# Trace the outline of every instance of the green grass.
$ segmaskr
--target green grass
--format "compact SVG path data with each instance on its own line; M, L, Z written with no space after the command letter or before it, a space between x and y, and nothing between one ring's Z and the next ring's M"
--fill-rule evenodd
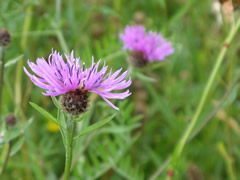
M203 92L225 39L229 33L231 25L225 21L219 25L217 21L216 15L212 10L212 1L146 0L131 1L123 0L116 1L98 0L79 1L75 0L58 0L54 1L38 0L2 0L0 4L0 28L6 28L11 32L12 40L6 51L6 62L12 62L6 68L3 89L3 99L2 118L10 112L16 113L18 120L17 127L8 131L8 137L12 138L13 153L10 157L6 168L0 179L47 179L51 180L58 179L62 176L64 168L64 146L62 142L60 133L48 130L49 121L30 106L29 101L33 102L42 107L56 117L58 112L50 98L43 96L40 89L33 85L23 71L22 65L26 66L27 59L34 61L38 57L48 57L53 48L63 53L69 54L72 50L89 66L93 54L96 60L101 59L106 60L108 65L115 70L121 67L128 70L127 52L121 51L122 44L118 37L126 25L141 21L147 29L162 32L163 36L173 42L176 52L163 62L155 62L142 69L133 72L134 80L131 90L133 94L126 100L113 102L122 110L117 112L109 107L101 98L97 98L95 104L91 106L86 120L79 122L79 128L83 128L116 113L114 119L108 124L76 142L75 146L71 179L107 179L116 180L167 179L169 170L174 168L174 175L172 179L182 180L191 179L189 174L200 174L205 179L213 180L238 179L240 162L239 95L239 63L240 55L239 32L234 38L224 58L202 110L190 138L174 166L168 162L178 143L185 132L197 108ZM240 18L237 9L235 15L236 21ZM3 144L0 144L0 155L3 151ZM139 20L136 16L140 14L143 18ZM33 121L28 121L33 117Z

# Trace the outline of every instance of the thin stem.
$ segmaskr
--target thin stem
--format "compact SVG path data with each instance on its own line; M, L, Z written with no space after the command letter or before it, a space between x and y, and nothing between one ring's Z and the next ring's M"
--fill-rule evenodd
M2 175L7 165L8 160L9 158L11 147L11 143L6 143L3 147L0 162L1 162L3 163L2 168L0 165L0 176Z
M19 110L21 113L21 117L24 117L24 112L23 112L21 107L22 95L22 77L23 67L24 61L22 57L18 62L16 66L15 83L15 97L14 95L15 103L15 112L16 114ZM23 25L23 29L22 34L28 33L30 28L32 16L31 15L33 9L31 3L27 6L25 13L25 17ZM28 38L28 36L22 36L21 39L20 43L21 49L24 53L25 52ZM27 161L29 160L25 152L25 146L22 146L21 149L21 155L23 159L23 163L26 164L30 163ZM25 168L25 172L27 177L32 177L31 172L29 168ZM24 120L24 118L20 118L23 120Z
M61 13L61 0L56 0L56 20L58 27L60 25Z
M21 106L22 92L22 78L23 66L24 62L22 58L18 61L16 70L15 85L15 112L21 110ZM29 29L31 24L31 19L32 7L33 6L29 5L26 10L26 15L23 26L23 34L27 32L28 32ZM21 48L24 52L27 42L27 36L22 36L21 43Z
M189 138L188 137L187 143L191 143L190 142L193 138L199 134L199 133L206 125L211 119L222 107L222 106L226 99L232 91L233 89L233 85L238 81L238 77L231 85L227 90L221 99L218 105L214 109L212 112L210 112L206 119L205 119L201 125L199 125L197 129L193 132ZM149 179L149 180L153 180L157 179L164 170L170 163L171 162L171 158L169 158L162 163L162 164L157 170Z
M233 84L229 87L220 100L218 105L213 109L213 112L212 110L203 122L202 120L202 122L194 131L188 139L188 142L192 140L206 125L212 118L222 107L223 104L226 100L228 96L229 96L233 89L233 85L236 83L231 83Z
M62 48L67 55L70 55L70 52L67 44L65 40L61 30L57 29L56 30L56 35L59 41Z
M229 155L223 143L221 141L218 145L218 149L219 151L226 163L227 169L228 174L230 179L233 180L237 180L237 175L236 177L233 165L233 158L232 160L231 155Z
M52 24L55 30L55 35L56 35L61 46L64 52L68 55L70 55L70 52L68 46L64 37L62 31L60 27L61 11L61 0L56 0L56 22L54 21L52 21Z
M234 25L231 30L224 43L224 45L221 50L217 58L216 62L209 78L206 86L203 93L196 111L190 124L184 134L182 138L179 142L174 151L172 163L175 163L178 158L179 158L188 139L196 124L203 109L205 103L212 87L219 69L225 56L225 55L230 44L237 32L240 26L240 19L239 19L235 27Z
M65 162L65 169L64 180L68 180L70 174L72 161L73 144L73 139L75 132L76 124L72 119L68 119L68 122L69 120L67 127L68 125L66 132L65 130L66 134L66 154L65 159L66 157Z
M155 180L164 170L168 165L170 163L171 159L170 157L168 158L166 158L168 159L164 161L161 166L149 179L150 180Z
M4 71L4 66L5 62L4 59L5 53L5 49L4 47L0 47L1 53L0 51L1 55L1 60L0 58L1 62L1 70L0 74L1 72L0 81L0 120L1 120L2 114L2 97L3 87ZM0 123L1 126L3 124L1 123ZM1 122L3 121L0 121Z

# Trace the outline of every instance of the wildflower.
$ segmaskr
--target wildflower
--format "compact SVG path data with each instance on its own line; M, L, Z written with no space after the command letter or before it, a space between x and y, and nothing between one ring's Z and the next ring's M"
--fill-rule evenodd
M55 51L48 57L48 62L43 58L38 58L35 65L33 62L28 61L28 64L31 69L36 75L30 74L24 66L24 71L30 78L35 85L41 88L47 90L41 94L48 96L57 96L62 95L61 103L64 110L73 115L77 115L85 111L87 107L87 100L89 92L95 93L99 95L112 107L117 110L120 110L116 106L111 103L108 99L123 99L127 97L131 94L129 90L121 93L111 91L118 90L122 90L129 87L131 85L131 81L130 77L128 81L124 80L128 72L126 71L120 75L121 69L112 74L112 69L106 74L108 67L104 63L103 67L99 71L100 59L95 65L93 57L92 59L92 64L90 68L86 69L84 64L80 67L80 58L74 58L73 50L70 57L65 54L66 62L64 60L63 56Z
M10 43L11 39L11 36L7 29L0 29L0 46L6 46Z
M53 132L51 133L55 133L59 131L59 126L53 122L49 120L47 122L47 127L48 131Z
M174 48L172 47L172 43L163 38L161 34L150 31L146 34L144 26L138 25L135 26L127 26L124 33L120 34L120 38L123 42L124 44L123 49L127 49L131 50L131 63L132 61L134 65L141 67L145 65L149 62L155 61L159 61L163 60L168 56L174 52Z

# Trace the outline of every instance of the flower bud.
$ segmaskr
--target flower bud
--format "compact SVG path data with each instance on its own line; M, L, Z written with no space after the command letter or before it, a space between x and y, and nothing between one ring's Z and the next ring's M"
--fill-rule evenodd
M0 46L6 46L10 43L11 39L11 36L7 29L0 29Z
M11 113L10 113L5 117L5 121L8 127L14 127L16 125L17 119L15 115Z

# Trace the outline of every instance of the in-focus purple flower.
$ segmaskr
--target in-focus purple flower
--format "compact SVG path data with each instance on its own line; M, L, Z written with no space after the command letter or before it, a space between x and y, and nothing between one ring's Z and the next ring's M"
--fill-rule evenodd
M159 61L163 60L168 56L174 52L174 48L172 47L172 43L163 38L161 34L150 31L147 34L145 31L145 27L141 25L137 25L135 26L128 26L125 28L125 32L122 34L120 34L120 38L123 42L124 44L123 49L128 49L132 51L135 55L142 56L142 59L143 57L145 61L151 61L149 62L155 61Z
M33 62L28 61L28 65L35 74L35 75L29 73L27 69L24 66L24 71L30 78L35 85L47 91L42 93L43 95L50 96L56 96L63 95L63 106L65 110L75 115L79 114L85 110L87 105L87 98L88 92L96 93L102 97L109 105L115 109L120 110L110 102L109 99L123 99L129 96L131 93L128 89L124 92L111 92L117 90L122 90L129 87L131 84L131 77L128 81L124 80L127 75L127 70L121 74L122 68L113 73L112 72L112 68L109 73L106 73L108 68L105 63L101 69L99 68L101 59L96 63L94 63L94 58L92 58L92 66L87 70L84 63L81 67L80 64L80 58L74 58L73 50L70 57L65 54L66 62L65 62L64 57L55 51L48 57L48 62L43 58L38 58L35 65Z

